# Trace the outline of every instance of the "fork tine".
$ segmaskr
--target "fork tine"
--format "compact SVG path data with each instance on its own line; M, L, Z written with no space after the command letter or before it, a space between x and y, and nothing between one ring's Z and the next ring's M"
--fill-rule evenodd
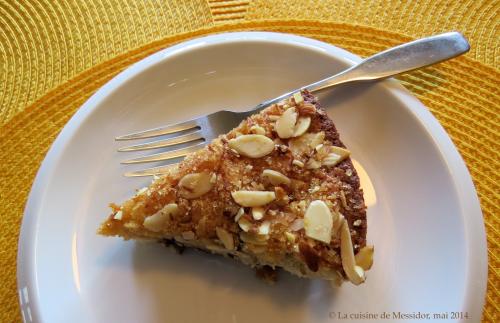
M150 168L138 171L127 172L123 174L125 175L123 176L130 177L137 177L150 176L163 174L167 172L171 168L177 165L177 163L176 163L168 165Z
M127 140L148 138L163 135L169 134L181 131L189 130L191 129L200 128L198 124L194 119L189 121L180 123L162 127L147 130L133 133L116 137L115 140L119 141L122 140Z
M186 135L180 136L175 137L163 140L159 140L147 143L135 145L124 147L118 149L119 152L135 151L159 148L171 146L178 144L192 142L190 141L195 141L204 139L201 132L195 132Z
M207 145L205 143L201 143L196 145L185 148L170 151L156 154L150 155L121 162L121 164L129 164L142 163L158 161L168 160L173 158L186 156L188 154L196 151L202 148Z

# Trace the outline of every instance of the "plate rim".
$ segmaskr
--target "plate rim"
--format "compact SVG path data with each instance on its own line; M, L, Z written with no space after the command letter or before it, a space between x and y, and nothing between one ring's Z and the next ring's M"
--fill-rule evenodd
M79 127L106 98L131 79L160 63L195 48L235 42L259 41L299 46L312 50L317 50L351 65L361 61L360 57L333 45L313 39L291 34L271 32L251 32L232 32L209 35L188 40L159 51L135 63L114 77L93 94L72 116L55 139L43 160L34 180L24 209L18 242L17 263L17 284L20 308L24 320L24 305L34 318L41 318L38 303L31 301L28 306L25 298L26 286L32 286L37 294L37 279L34 272L33 254L36 247L36 239L27 239L36 235L36 223L39 216L39 206L46 192L46 184L56 169L55 165L64 149ZM462 309L468 309L480 319L482 315L486 293L488 266L486 236L482 212L476 190L469 172L456 147L440 123L425 106L395 79L378 82L403 105L424 129L433 141L452 175L450 176L456 191L464 225L465 245L467 256L466 281ZM473 296L475 290L481 297Z

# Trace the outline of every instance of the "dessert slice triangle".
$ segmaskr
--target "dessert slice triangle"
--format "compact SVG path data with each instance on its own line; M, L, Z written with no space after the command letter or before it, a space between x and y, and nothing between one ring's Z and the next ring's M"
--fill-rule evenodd
M139 190L135 196L121 205L112 204L112 213L97 231L104 236L120 236L126 239L146 239L180 246L192 247L238 259L248 265L258 268L282 268L298 276L339 281L346 279L357 285L365 281L365 271L371 267L373 248L366 245L367 224L365 206L358 176L350 159L350 154L340 140L334 124L310 93L303 91L244 120L239 126L228 133L220 136L203 149L192 154L166 174L154 180L149 187Z

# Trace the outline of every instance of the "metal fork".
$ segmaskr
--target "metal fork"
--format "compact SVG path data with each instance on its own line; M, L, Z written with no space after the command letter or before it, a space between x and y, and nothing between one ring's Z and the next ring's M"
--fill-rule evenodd
M220 111L188 121L116 137L117 141L148 138L169 135L169 138L142 144L119 148L118 151L122 152L162 148L168 148L163 152L125 161L121 164L128 164L166 161L167 165L131 172L126 172L124 176L149 176L163 173L170 167L179 161L188 154L203 148L220 134L225 133L237 126L243 119L269 106L282 100L303 89L316 93L344 83L382 79L402 73L434 64L460 55L468 51L470 47L466 39L459 32L451 32L421 39L394 47L372 56L353 66L335 75L284 94L278 97L261 103L246 112Z

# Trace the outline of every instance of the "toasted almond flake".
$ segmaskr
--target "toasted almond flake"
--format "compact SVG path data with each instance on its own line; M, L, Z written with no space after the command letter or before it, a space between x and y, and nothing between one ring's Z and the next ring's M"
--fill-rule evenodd
M235 222L238 222L242 215L243 217L244 213L244 208L240 208L237 213L234 219Z
M252 226L252 224L247 218L243 217L239 219L238 224L241 229L245 232L248 232Z
M282 185L280 184L290 185L291 181L288 177L281 173L277 171L269 169L265 169L262 173L262 176L267 180L273 185Z
M310 147L313 148L317 147L318 145L323 143L324 142L325 134L322 130L321 132L316 133L311 136L309 144Z
M247 191L241 190L243 191L236 191L231 193L232 196L236 203L244 207L252 207L263 206L276 199L275 192L269 191Z
M253 207L252 210L252 217L256 220L261 220L264 216L265 212L265 208L261 207Z
M284 139L292 137L294 133L295 127L297 120L297 113L294 107L286 110L276 122L275 125L275 129L279 137Z
M270 221L265 221L259 226L258 231L258 233L261 235L268 235L270 230Z
M297 105L303 102L304 102L304 100L300 92L297 92L293 94L293 98L295 102L296 105L297 103Z
M220 227L216 227L216 233L217 237L221 240L226 249L233 250L234 248L234 240L232 234L231 234L226 230L225 229Z
M353 284L358 285L365 281L365 275L364 270L360 267L356 265L353 249L350 232L347 221L345 219L342 224L340 229L341 233L341 253L342 265L347 277Z
M372 245L366 245L358 251L359 252L355 255L355 259L356 265L360 267L365 270L369 270L373 264L373 260L374 248Z
M315 159L314 158L310 158L307 162L305 166L306 166L306 169L317 169L321 167L321 163Z
M228 141L228 144L230 148L235 150L238 153L244 156L252 158L258 158L263 157L269 154L274 150L275 146L273 141L269 138L263 135L255 134L248 135L243 135Z
M174 203L171 203L166 205L160 210L154 214L149 216L145 218L143 224L145 228L151 231L155 232L159 232L164 226L171 218L173 216L177 215L179 211L178 205Z
M336 165L350 156L350 152L342 147L341 147L334 146L330 147L330 152L322 161L323 165L331 167Z
M294 131L292 137L297 137L302 135L306 133L310 126L311 122L311 118L309 117L299 117L296 124L295 123Z
M320 144L324 142L325 133L323 131L316 133L306 133L298 137L291 138L288 143L289 148L295 156L300 156L300 155L308 153L313 149Z
M302 161L295 159L292 162L292 164L296 166L301 168L304 167L304 163Z
M191 240L195 239L195 235L194 232L190 231L186 231L181 233L182 238L186 240Z
M326 203L320 200L315 200L310 203L308 207L304 216L304 224L305 232L306 236L316 240L324 242L329 244L331 240L331 235L333 223L332 215Z
M255 134L261 135L265 135L266 134L266 130L262 127L258 125L252 125L254 126L250 127L250 131Z
M268 115L268 118L272 121L276 121L281 117L278 115Z
M211 179L212 175L206 171L201 173L195 173L186 175L180 180L178 184L180 188L179 192L181 196L187 199L192 199L197 198L205 194L211 190L213 186Z
M306 102L300 107L300 114L303 115L312 115L316 113L316 108L313 104Z
M289 230L293 232L298 231L304 228L304 220L300 218L296 219L290 224Z
M122 210L120 210L112 217L116 220L122 220L123 213Z

